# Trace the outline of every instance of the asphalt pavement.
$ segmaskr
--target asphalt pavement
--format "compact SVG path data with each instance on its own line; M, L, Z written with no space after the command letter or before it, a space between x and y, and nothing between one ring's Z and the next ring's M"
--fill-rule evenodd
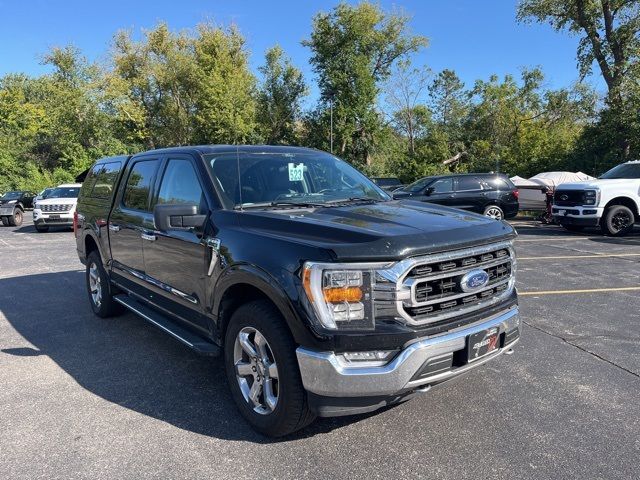
M102 321L91 313L84 287L84 269L77 259L73 234L67 228L37 234L28 212L23 227L0 227L0 479L293 478L566 479L640 479L640 228L624 239L606 238L594 231L576 235L555 227L542 227L531 222L517 222L518 283L524 331L513 355L502 357L445 386L399 406L367 415L318 421L292 437L274 442L252 431L235 410L219 360L199 356L132 314Z

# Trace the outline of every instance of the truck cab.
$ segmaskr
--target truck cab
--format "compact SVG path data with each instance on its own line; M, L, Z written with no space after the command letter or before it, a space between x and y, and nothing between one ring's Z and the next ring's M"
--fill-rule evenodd
M512 243L516 233L507 223L460 210L409 200L395 200L356 169L327 152L295 147L215 145L154 150L136 155L101 159L91 169L81 189L75 223L78 256L85 265L88 300L95 314L104 318L130 310L199 353L221 356L233 399L242 415L256 430L270 436L284 436L309 424L314 418L368 412L418 396L511 350L521 335L515 283L516 258Z

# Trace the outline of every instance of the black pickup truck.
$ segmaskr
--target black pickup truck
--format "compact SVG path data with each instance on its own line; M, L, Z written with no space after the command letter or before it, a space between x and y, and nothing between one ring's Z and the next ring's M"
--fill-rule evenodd
M91 307L97 316L107 317L129 309L198 352L222 357L232 395L241 413L256 430L271 436L282 436L306 426L317 416L338 416L372 411L381 407L402 402L511 350L520 333L515 280L516 259L512 245L516 233L508 224L468 212L407 200L395 200L351 166L327 153L304 148L265 146L202 146L165 149L99 160L91 169L81 189L74 225L79 257L86 266L86 284Z

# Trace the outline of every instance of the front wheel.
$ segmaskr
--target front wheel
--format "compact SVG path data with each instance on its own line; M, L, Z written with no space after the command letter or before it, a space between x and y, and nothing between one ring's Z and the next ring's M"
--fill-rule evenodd
M267 436L276 437L284 436L304 427L314 420L315 415L309 410L305 391L303 387L298 367L293 338L280 313L266 301L255 301L242 306L233 314L226 332L224 348L225 369L233 398L242 415L254 429Z
M2 217L1 222L2 220L2 224L3 226L7 226L9 225L9 221L7 217Z
M602 220L602 229L604 233L613 236L623 236L630 232L633 227L635 220L632 210L625 206L621 205L613 205L606 210Z
M486 207L484 211L484 215L490 218L492 218L496 220L503 220L504 218L504 213L502 209L496 205L490 205Z

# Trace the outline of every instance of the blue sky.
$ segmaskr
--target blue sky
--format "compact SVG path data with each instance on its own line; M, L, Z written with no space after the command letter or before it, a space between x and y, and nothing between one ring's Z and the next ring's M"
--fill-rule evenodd
M251 53L251 65L255 69L262 63L264 51L278 42L311 82L313 76L308 63L309 51L299 43L310 35L313 15L319 11L329 11L338 1L270 0L172 0L108 0L100 1L82 0L0 0L0 75L10 72L22 72L35 75L47 70L39 64L39 59L50 47L72 44L80 48L89 59L105 61L113 33L120 29L131 29L137 34L161 21L166 21L172 29L191 28L198 23L207 20L220 24L236 23L245 36ZM478 78L486 79L491 74L518 73L523 66L541 66L546 76L546 86L552 88L566 87L578 79L575 57L577 39L565 33L557 33L545 25L521 25L515 22L516 0L400 0L378 2L386 10L401 9L412 16L411 27L414 32L428 37L431 44L414 58L417 64L426 64L436 72L446 68L454 69L469 87ZM603 82L595 75L590 81L601 91Z

